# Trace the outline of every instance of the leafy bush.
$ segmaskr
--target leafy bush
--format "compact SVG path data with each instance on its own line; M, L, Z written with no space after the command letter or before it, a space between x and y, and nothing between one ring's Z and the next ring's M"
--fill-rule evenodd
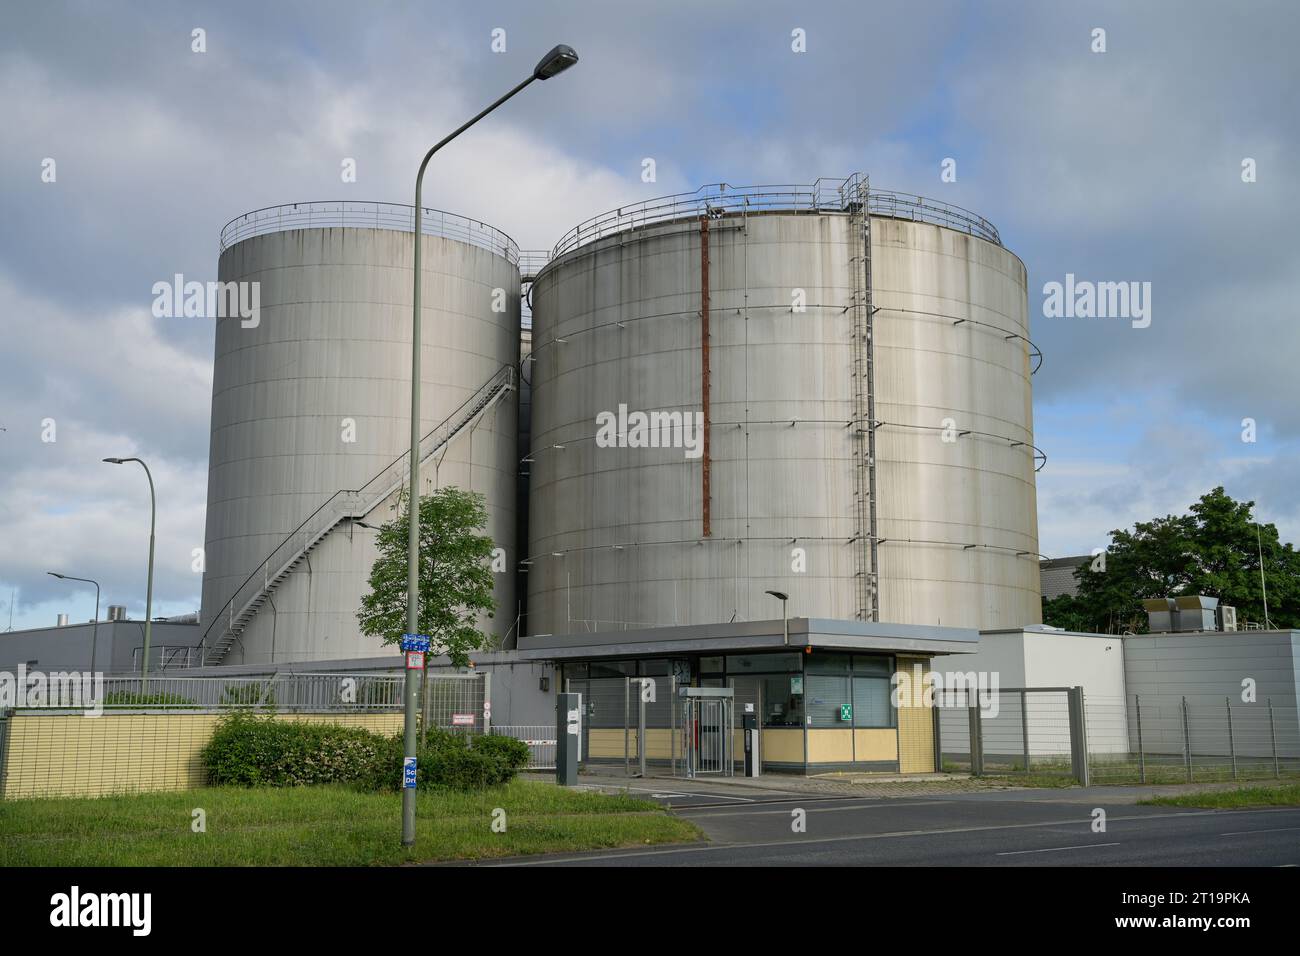
M474 738L472 745L473 750L490 755L512 771L517 771L526 767L530 759L530 751L528 745L521 740L501 735L490 734Z
M470 737L432 729L418 758L421 786L457 789L475 789L507 783L527 764L530 756L527 745L513 738L495 735Z
M322 724L285 722L245 712L235 712L224 718L200 756L213 784L288 786L325 783L350 783L373 789L397 787L400 776L400 744L395 751L389 739L362 729Z
M342 782L367 791L394 791L400 788L404 749L401 734L385 736L361 729L314 723L292 723L238 711L224 717L212 739L200 755L211 783L250 786L290 786ZM473 790L509 782L528 761L528 746L510 738L487 736L474 739L440 730L431 730L417 751L418 787Z

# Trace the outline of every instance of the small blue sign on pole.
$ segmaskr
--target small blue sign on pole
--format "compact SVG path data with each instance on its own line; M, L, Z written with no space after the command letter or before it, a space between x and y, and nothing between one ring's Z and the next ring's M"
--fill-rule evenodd
M400 649L404 652L423 652L427 653L430 649L432 639L428 636L407 633L402 635L400 643Z
M415 757L405 757L403 765L403 787L407 789L414 789L417 785L417 761Z

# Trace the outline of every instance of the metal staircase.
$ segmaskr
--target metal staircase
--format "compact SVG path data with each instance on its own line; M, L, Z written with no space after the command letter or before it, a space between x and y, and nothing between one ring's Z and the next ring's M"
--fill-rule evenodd
M855 542L858 620L879 621L877 543L876 474L876 425L874 379L873 307L871 267L871 226L868 179L859 173L845 180L841 190L842 208L849 214L850 262L853 290L847 310L852 310L853 332L854 435L855 439L855 511L857 522L857 538Z
M344 520L363 518L404 485L409 472L409 450L358 489L337 491L282 541L250 575L213 617L203 638L204 664L220 664L237 639L275 590L331 531ZM426 461L507 394L516 388L514 365L505 365L442 422L423 437L420 443L420 461ZM213 640L213 627L222 627Z

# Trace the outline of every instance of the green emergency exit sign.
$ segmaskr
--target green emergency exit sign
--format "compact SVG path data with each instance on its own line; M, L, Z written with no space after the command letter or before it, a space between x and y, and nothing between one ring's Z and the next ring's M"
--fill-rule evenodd
M848 721L852 720L852 704L842 704L840 707L840 721Z

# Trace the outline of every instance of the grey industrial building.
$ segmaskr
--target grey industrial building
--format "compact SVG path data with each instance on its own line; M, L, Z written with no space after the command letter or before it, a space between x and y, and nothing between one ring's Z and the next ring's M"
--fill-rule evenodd
M1066 557L1045 559L1040 562L1040 585L1043 599L1050 600L1064 595L1077 596L1079 587L1076 573L1083 564L1091 559L1090 554Z

